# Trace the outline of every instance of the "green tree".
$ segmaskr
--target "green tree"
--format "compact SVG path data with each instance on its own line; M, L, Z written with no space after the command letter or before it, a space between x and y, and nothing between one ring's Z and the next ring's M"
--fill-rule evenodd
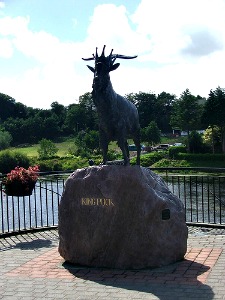
M90 130L92 131L88 131L85 135L84 138L84 142L85 144L87 149L89 149L93 152L94 150L98 150L99 148L99 135L98 131Z
M51 105L51 111L53 114L57 114L55 115L62 117L60 118L64 118L66 113L66 107L65 107L61 104L60 104L56 101L54 102L52 102Z
M170 117L171 115L172 105L175 99L175 95L164 92L160 93L157 97L154 93L146 93L141 92L137 93L130 93L125 97L134 104L135 104L138 110L140 122L141 127L144 128L148 126L151 121L156 121L157 125L162 132L171 132Z
M6 149L10 147L10 144L12 140L12 137L10 133L6 131L0 130L0 150Z
M3 122L9 118L26 118L28 115L28 108L23 104L19 102L17 102L11 97L5 94L1 93L0 94L0 121L2 121Z
M31 109L32 108L27 109L29 108L23 104L19 102L15 102L15 113L14 117L20 118L24 118L22 119L29 117L29 112Z
M5 131L9 132L12 137L12 144L15 145L23 143L25 143L26 138L26 131L21 134L24 122L24 120L23 119L15 118L15 119L10 117L2 124L2 128L3 127Z
M204 145L203 140L201 134L200 134L196 131L195 130L191 132L189 138L189 144L190 152L193 153L202 153L204 150Z
M172 131L172 129L170 123L171 114L172 110L172 106L176 98L177 97L173 94L170 94L165 92L161 92L157 97L155 105L155 122L156 120L158 126L161 131L161 132L168 133Z
M89 129L87 130L96 130L98 127L98 120L97 111L93 101L92 94L88 92L84 94L79 97L79 104L82 109L84 109L85 113L85 127Z
M54 115L52 115L52 116L45 119L44 118L43 125L43 133L42 137L48 139L54 139L58 138L61 132L60 129L58 120L56 116Z
M184 131L187 131L188 136L188 140L187 147L189 152L189 139L190 131L193 130L200 129L201 125L200 120L201 120L202 110L202 106L198 103L199 99L193 95L192 95L188 89L186 89L181 95L179 99L175 101L173 105L170 123L173 128L177 127Z
M24 120L23 124L21 128L21 132L23 132L24 136L24 142L27 143L35 143L39 141L43 136L45 129L43 125L43 120L38 114L33 117L30 117Z
M211 90L209 96L204 107L203 115L202 117L203 121L207 126L211 126L211 127L213 131L214 126L218 126L220 128L221 134L221 138L222 150L225 154L225 90L219 87L214 90L215 91Z
M67 110L68 109L61 104L60 104L56 101L51 103L51 112L52 114L50 118L54 117L55 121L56 123L57 121L57 126L62 133L64 133L64 124L66 116ZM66 135L66 132L65 133Z
M135 104L138 110L140 123L141 127L143 128L147 127L150 122L156 120L155 107L156 109L156 95L152 93L148 93L138 92L140 93L126 95L126 96L131 102Z
M95 151L99 151L99 135L98 131L91 130L91 131L84 132L86 131L80 131L76 137L75 140L75 145L77 146L77 150L76 154L79 155L84 156L88 156L94 152Z
M14 117L15 115L15 99L5 94L1 93L0 94L0 120L4 121L8 118L10 117Z
M205 131L203 135L203 140L205 144L209 146L212 150L213 154L215 153L217 148L221 145L221 132L219 127L217 126L209 126Z
M77 133L82 130L84 130L86 129L85 116L85 108L80 106L79 104L70 104L68 108L66 117L65 121L65 125L67 128L67 132L70 133Z
M156 122L155 121L151 121L149 125L145 129L145 140L148 144L153 145L160 143L161 138L160 133L160 131L158 127Z
M50 158L51 157L55 156L58 151L58 149L54 143L50 140L43 138L39 143L40 147L38 149L39 158L42 159Z

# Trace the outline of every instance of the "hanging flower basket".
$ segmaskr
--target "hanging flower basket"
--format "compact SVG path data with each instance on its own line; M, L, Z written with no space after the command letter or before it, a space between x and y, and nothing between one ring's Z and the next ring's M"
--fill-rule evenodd
M35 186L36 182L29 182L25 183L18 181L17 183L16 181L14 182L5 184L4 187L4 192L9 196L27 196L32 195L33 190Z
M6 178L2 180L3 189L4 187L4 192L9 196L27 196L32 195L33 190L35 186L38 176L39 169L38 166L33 166L35 167L30 167L27 169L21 167L17 167L9 173L8 173Z

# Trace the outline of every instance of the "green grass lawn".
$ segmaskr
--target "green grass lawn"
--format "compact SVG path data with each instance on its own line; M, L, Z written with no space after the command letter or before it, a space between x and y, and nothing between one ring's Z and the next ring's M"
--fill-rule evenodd
M23 153L24 154L28 156L29 157L34 157L38 156L37 148L38 150L38 145L31 145L33 146L23 147L15 147L9 148L10 151Z
M74 139L72 138L71 138L67 140L59 143L55 143L56 147L59 149L57 153L58 156L62 157L68 155L70 152L70 150L75 150L76 145L75 147ZM13 147L8 150L13 151L18 151L28 156L29 157L36 157L38 156L38 152L39 144L34 144L34 145L26 147Z
M74 142L74 138L69 138L61 142L56 142L55 144L58 149L57 156L62 157L66 156L72 152L74 152L76 148L76 146ZM12 147L8 149L11 151L18 151L26 155L31 158L32 157L38 157L38 152L39 144L33 144L33 145L26 147ZM109 145L109 149L111 150L120 151L120 149L117 144L116 142L111 142Z

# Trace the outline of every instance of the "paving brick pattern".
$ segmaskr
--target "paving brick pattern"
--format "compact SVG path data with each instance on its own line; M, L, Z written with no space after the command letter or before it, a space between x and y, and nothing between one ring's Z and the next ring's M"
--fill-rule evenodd
M89 299L161 299L165 300L176 299L225 299L225 229L216 229L189 227L188 250L184 260L161 268L138 270L116 270L75 266L65 262L59 254L57 249L58 241L58 235L56 230L23 235L0 239L0 299Z

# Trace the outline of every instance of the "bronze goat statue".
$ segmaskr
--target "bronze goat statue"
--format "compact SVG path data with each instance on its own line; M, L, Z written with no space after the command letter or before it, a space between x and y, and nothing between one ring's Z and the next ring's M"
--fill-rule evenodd
M92 93L93 101L97 109L99 120L99 131L100 147L103 153L103 164L107 164L107 154L110 141L116 141L122 152L124 160L124 165L129 165L129 152L127 140L128 138L132 138L137 148L137 157L136 161L137 165L140 165L140 155L141 151L140 138L140 128L138 112L134 104L114 91L110 79L109 72L115 70L119 67L119 63L114 64L116 59L132 59L138 56L127 56L116 54L112 54L113 50L111 50L110 56L105 56L105 45L104 47L101 56L99 56L96 47L96 54L89 58L81 58L86 61L94 60L95 64L95 67L87 66L94 74L93 85L92 84L93 89Z

